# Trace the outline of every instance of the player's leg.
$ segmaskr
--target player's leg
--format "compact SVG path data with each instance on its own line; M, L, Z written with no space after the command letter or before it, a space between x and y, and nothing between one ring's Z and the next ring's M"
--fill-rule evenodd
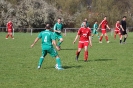
M78 60L80 53L83 47L83 43L81 43L79 42L78 46L78 50L76 52L76 58L74 59Z
M115 30L114 35L114 39L116 39L116 36L117 32Z
M9 33L9 34L12 39L14 39L13 35L12 37L12 32Z
M103 33L102 33L99 40L99 43L102 43Z
M6 38L7 40L9 36L9 33L7 33Z
M88 42L85 42L84 45L84 61L86 62L88 59Z
M124 40L123 43L125 43L127 38L127 34L125 30Z
M40 69L43 61L44 61L45 56L47 55L47 51L46 50L42 50L42 55L39 60L38 67L38 69Z
M50 48L48 52L51 56L56 58L56 64L55 68L59 70L62 70L63 69L62 66L60 58L58 55L57 51L53 48L51 48L51 50Z
M99 40L99 37L100 39L98 32L96 30L96 33L95 33Z
M105 33L105 38L107 43L109 43L108 36L106 32Z
M59 41L57 45L60 46L63 41L63 39L62 35L58 35L58 37Z
M120 44L122 44L122 39L124 35L123 31L122 30L120 31L121 35L120 40Z

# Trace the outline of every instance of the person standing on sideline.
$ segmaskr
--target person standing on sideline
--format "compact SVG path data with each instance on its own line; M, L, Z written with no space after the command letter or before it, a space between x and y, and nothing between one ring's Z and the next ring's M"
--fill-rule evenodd
M87 17L86 19L85 17L84 22L86 22L86 26L89 27L89 23ZM81 27L84 27L84 25L82 21Z
M122 37L120 39L120 44L122 44L122 39L124 35L124 37L123 43L125 44L127 38L126 25L127 27L126 18L128 17L124 16L123 15L122 21L120 23L120 30Z
M102 39L104 35L105 36L106 42L109 43L110 41L109 42L108 37L106 32L106 28L108 28L110 31L110 27L108 25L107 17L105 16L101 23L100 23L98 28L99 30L101 26L101 29L102 33L99 40L99 43L102 43Z
M63 41L63 36L62 38L61 32L63 29L63 24L61 22L61 18L58 18L57 22L54 26L54 32L55 38L59 40L58 44L57 44L59 48L60 51L60 46Z
M90 28L86 26L86 22L83 22L83 27L82 27L79 29L77 34L73 42L74 45L75 43L79 36L79 38L78 49L76 53L76 59L78 62L78 58L80 53L83 47L84 49L84 61L86 62L88 59L88 45L92 46L91 37L91 29Z
M40 58L38 65L38 69L40 69L43 61L44 61L44 59L48 52L52 57L55 57L56 59L56 63L57 63L55 67L56 69L61 70L63 69L61 65L61 61L56 50L54 49L53 44L55 46L57 50L59 49L57 45L56 46L55 37L53 34L50 30L50 26L48 25L46 25L46 30L41 32L38 36L34 41L32 45L31 44L31 48L34 46L39 39L42 39L42 56Z
M98 27L98 24L96 20L93 26L92 38L93 40L93 36L96 34L98 37L99 40L99 35L97 31Z
M14 38L12 34L13 30L14 30L12 21L11 20L9 21L8 22L6 26L7 27L6 30L8 32L6 36L6 39L8 39L9 35L13 40Z
M114 35L114 39L116 39L116 35L119 34L120 39L121 38L120 27L120 21L118 19L115 25Z

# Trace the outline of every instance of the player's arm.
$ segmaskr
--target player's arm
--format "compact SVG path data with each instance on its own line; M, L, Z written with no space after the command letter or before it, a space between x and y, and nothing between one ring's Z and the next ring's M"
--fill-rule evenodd
M123 32L124 30L122 26L121 24L120 27L122 30Z
M98 29L99 31L101 24L102 26L103 21L99 24L97 31Z
M38 36L34 41L32 45L31 43L31 48L34 46L39 39Z
M73 42L74 45L77 39L78 39L79 35L77 34Z
M120 30L120 29L117 24L116 22L116 28Z
M112 29L107 25L106 25L109 30Z
M89 43L92 48L92 43L91 36L89 36Z
M52 40L52 44L56 47L57 50L60 50L58 46L57 45L55 40Z

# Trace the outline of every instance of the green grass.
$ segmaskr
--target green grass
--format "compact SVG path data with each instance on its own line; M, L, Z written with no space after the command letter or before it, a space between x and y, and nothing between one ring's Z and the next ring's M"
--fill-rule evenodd
M41 41L39 41L31 50L30 46L33 42L36 37L37 37L38 33L33 33L32 37L29 33L15 33L15 39L13 40L9 38L8 40L5 39L6 33L0 32L0 88L132 88L133 86L133 37L132 33L129 33L129 37L127 39L127 44L121 45L119 43L118 35L116 40L112 39L114 38L108 34L109 36L109 40L111 41L108 45L103 37L103 43L99 44L96 35L93 39L93 47L89 49L89 61L84 63L83 59L83 55L84 53L82 49L82 51L79 58L79 62L75 61L75 54L77 47L77 41L75 45L72 44L72 43L76 35L76 33L68 33L66 37L64 35L64 41L62 44L62 50L58 52L62 61L62 64L65 69L61 71L59 71L54 68L55 64L55 59L47 55L41 69L37 69L38 60L41 55Z

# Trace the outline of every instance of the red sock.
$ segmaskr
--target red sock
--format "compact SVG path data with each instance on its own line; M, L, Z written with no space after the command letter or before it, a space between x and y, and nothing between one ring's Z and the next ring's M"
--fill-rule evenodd
M84 60L87 60L88 58L88 51L84 51Z
M100 41L102 41L103 36L100 36Z
M9 34L7 34L6 37L7 39L9 36Z
M105 36L106 40L107 42L108 40L108 36Z

